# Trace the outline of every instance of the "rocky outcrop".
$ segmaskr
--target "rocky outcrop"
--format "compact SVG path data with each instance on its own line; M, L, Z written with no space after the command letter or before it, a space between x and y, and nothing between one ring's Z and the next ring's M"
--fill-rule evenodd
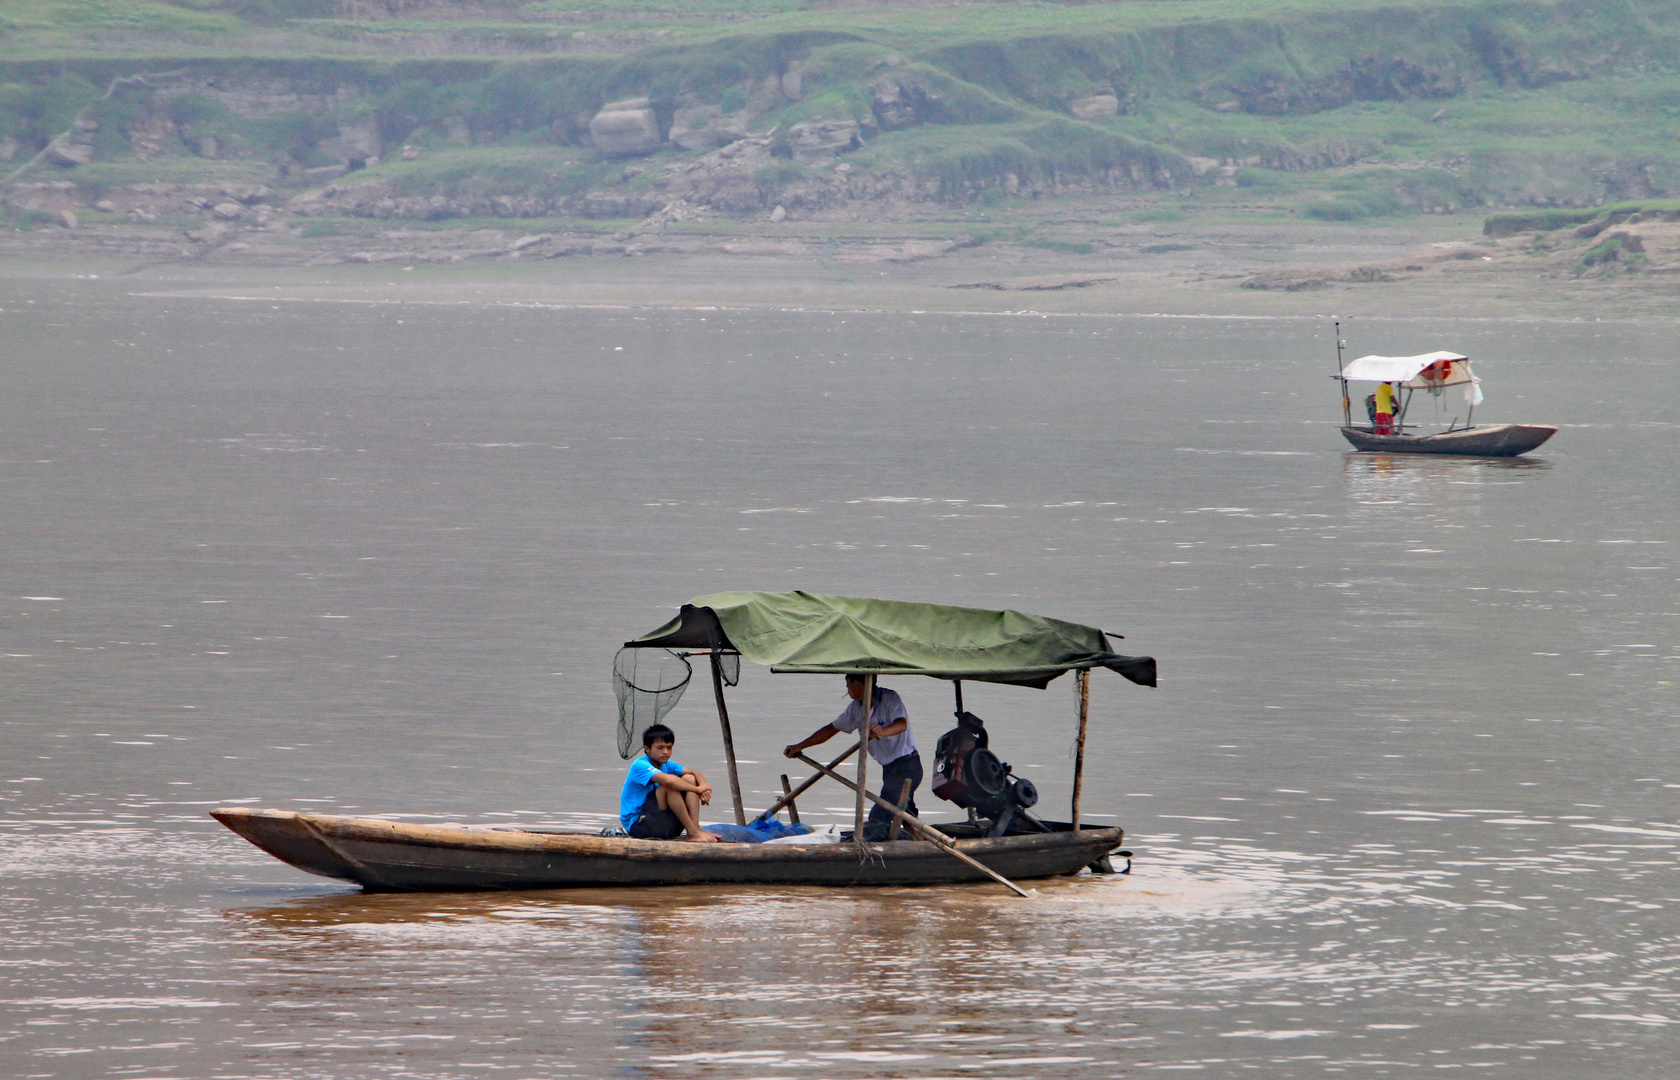
M338 126L336 136L317 144L317 152L359 168L378 164L383 148L383 142L377 120L370 117L341 122Z
M677 108L669 132L669 143L685 151L706 151L734 142L746 135L746 121L740 116L726 117L720 106L698 104Z
M604 155L612 157L642 156L657 150L663 141L656 115L647 98L634 98L606 104L589 122L589 134L592 145Z
M1389 268L1368 265L1339 270L1299 269L1264 271L1242 280L1239 287L1250 290L1295 292L1316 290L1326 288L1333 282L1343 282L1353 284L1366 284L1388 282L1396 280ZM1412 270L1420 269L1413 265Z
M862 148L866 134L874 134L873 125L866 125L854 120L830 120L795 124L788 129L786 146L795 159L809 161L826 159Z
M885 131L901 130L925 123L938 122L944 118L944 104L941 96L914 81L888 76L876 80L870 87L872 94L871 108L878 126Z
M1463 72L1426 66L1403 57L1367 55L1349 62L1327 77L1312 80L1275 72L1263 73L1246 82L1207 92L1204 104L1218 111L1239 111L1262 115L1312 114L1359 101L1448 98L1464 93L1466 82Z

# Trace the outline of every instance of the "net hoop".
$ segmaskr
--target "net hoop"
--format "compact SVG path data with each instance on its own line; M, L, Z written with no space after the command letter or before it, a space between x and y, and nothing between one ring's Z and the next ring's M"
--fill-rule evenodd
M624 649L619 650L613 663L613 685L619 713L617 744L620 757L628 761L638 747L638 729L660 721L675 707L692 678L693 669L684 655L665 649Z

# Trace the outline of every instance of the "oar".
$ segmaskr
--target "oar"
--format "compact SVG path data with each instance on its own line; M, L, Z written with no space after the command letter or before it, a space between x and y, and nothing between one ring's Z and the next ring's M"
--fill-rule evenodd
M865 797L889 811L902 815L902 819L923 837L951 855L977 869L1022 897L1029 897L1029 893L1008 879L957 848L952 838L891 803L864 790ZM801 753L798 759L854 791L859 790L855 784L827 767Z
M768 809L756 817L759 819L768 819L785 807L793 803L795 799L822 778L821 773L808 778L791 791L787 792ZM830 762L828 768L836 767L857 750L858 746L854 744Z

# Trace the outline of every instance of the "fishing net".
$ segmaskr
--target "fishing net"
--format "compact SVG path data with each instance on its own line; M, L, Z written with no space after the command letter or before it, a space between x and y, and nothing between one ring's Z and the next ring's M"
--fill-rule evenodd
M741 658L739 653L721 652L717 654L721 677L726 686L734 686L739 683Z
M692 676L692 668L685 657L669 650L623 648L616 654L613 667L613 682L619 710L618 747L621 758L628 760L639 747L639 734L646 726L659 722L676 706ZM736 672L738 677L739 663L736 657Z

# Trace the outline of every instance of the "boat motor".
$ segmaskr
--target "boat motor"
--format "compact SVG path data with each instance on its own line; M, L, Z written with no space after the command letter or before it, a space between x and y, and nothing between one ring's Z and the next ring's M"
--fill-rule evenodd
M936 796L970 810L972 819L977 815L985 817L991 823L987 836L1005 836L1012 826L1025 826L1027 831L1049 831L1048 827L1027 811L1039 801L1036 787L1029 779L1013 776L1009 766L988 748L989 739L982 720L968 711L958 714L958 726L940 737L936 747L932 790Z

